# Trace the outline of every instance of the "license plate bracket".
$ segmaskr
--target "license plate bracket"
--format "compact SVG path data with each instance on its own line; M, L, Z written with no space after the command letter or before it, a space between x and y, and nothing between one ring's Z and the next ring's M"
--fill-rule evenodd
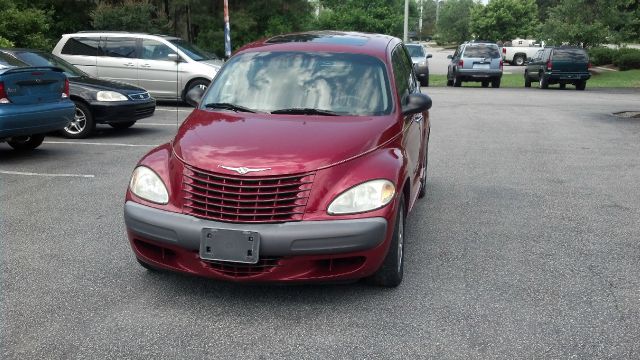
M208 260L224 261L242 263L255 264L259 261L260 234L256 232L240 230L205 228L202 229L199 254L201 259Z

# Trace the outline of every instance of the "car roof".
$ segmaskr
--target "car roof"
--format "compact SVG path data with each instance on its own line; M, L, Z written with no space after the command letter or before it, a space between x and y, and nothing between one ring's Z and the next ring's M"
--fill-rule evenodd
M88 31L82 31L74 33L64 34L63 37L72 37L70 36L79 37L91 37L97 35L108 35L112 36L114 35L118 37L132 36L132 35L137 36L160 37L167 40L177 40L182 38L174 36L167 35L161 34L152 34L141 32L114 31L105 31L92 30Z
M387 35L356 32L328 31L313 31L279 35L273 37L260 40L246 45L237 51L237 53L250 52L275 51L315 51L338 52L357 53L373 55L382 59L386 58L387 50L390 45L394 45L401 42L400 39Z

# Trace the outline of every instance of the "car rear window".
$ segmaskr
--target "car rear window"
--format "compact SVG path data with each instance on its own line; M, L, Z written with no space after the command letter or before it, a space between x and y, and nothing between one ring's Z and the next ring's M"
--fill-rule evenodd
M0 67L22 67L27 66L29 65L25 63L8 54L0 52Z
M576 62L588 62L588 57L586 53L583 49L556 49L553 53L553 60L563 61Z
M388 77L384 63L375 57L359 54L318 52L249 52L232 57L217 75L201 104L220 103L230 103L258 111L269 112L285 109L309 108L334 112L340 115L383 115L391 112L392 104Z
M408 51L411 57L423 57L425 56L423 47L421 46L410 45L406 45Z
M100 37L70 37L65 44L61 50L61 53L67 55L97 56L103 55L99 51L99 45Z
M497 45L481 44L475 45L469 45L464 49L463 57L472 58L500 58L500 54Z

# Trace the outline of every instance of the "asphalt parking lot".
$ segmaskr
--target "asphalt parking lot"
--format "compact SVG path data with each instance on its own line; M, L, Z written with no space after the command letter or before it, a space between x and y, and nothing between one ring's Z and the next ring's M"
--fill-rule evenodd
M94 137L82 141L51 137L31 154L19 154L0 143L0 338L2 359L247 358L359 358L393 359L436 358L640 358L640 119L618 119L610 113L640 108L640 91L589 90L585 91L524 89L425 88L433 99L428 191L407 221L405 279L399 289L383 289L362 285L248 286L146 271L136 263L125 236L122 212L124 192L136 162L149 149L170 139L190 109L161 105L154 116L123 132L103 126Z

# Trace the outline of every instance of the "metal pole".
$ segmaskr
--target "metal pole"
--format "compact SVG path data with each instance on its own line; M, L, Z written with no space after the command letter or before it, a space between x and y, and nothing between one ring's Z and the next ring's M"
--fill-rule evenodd
M408 41L408 25L409 5L409 0L405 0L404 17L404 30L403 41L406 42Z
M228 0L224 0L224 16L225 28L224 26L225 54L226 58L229 58L231 55L231 48L230 27L229 17L228 6Z
M423 0L420 0L420 9L419 26L419 40L423 40L421 38L422 34L423 18Z

